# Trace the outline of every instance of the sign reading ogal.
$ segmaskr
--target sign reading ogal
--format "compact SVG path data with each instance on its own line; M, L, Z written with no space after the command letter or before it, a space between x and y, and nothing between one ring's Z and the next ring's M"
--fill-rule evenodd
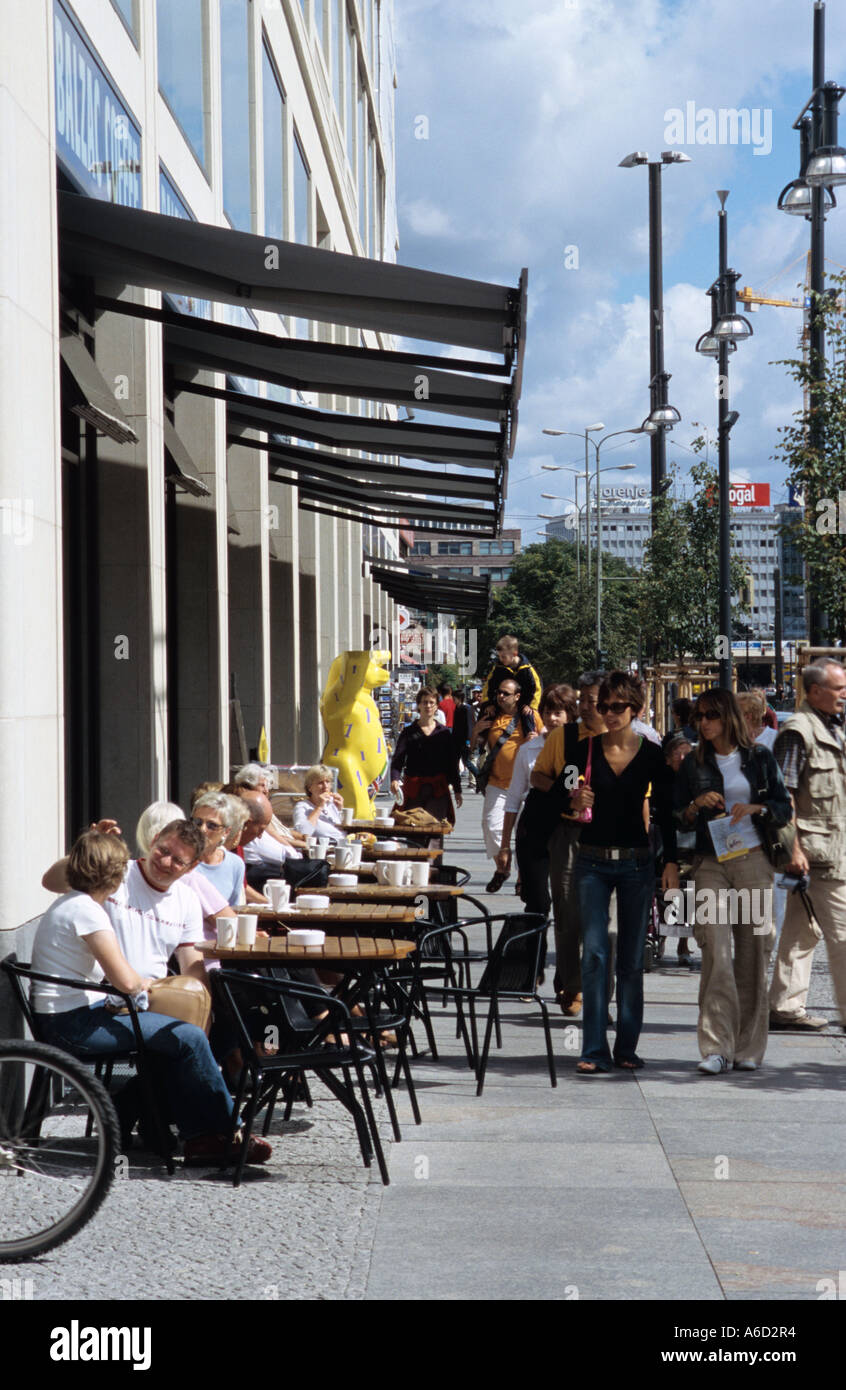
M70 177L85 193L114 203L132 207L141 207L141 137L139 127L120 98L87 40L60 0L54 0L54 58L57 155Z

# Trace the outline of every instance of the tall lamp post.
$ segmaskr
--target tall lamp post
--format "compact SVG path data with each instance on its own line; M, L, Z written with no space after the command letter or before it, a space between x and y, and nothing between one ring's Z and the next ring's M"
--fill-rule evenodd
M622 159L618 167L629 168L645 164L648 168L649 212L650 358L650 417L658 423L658 412L667 407L667 377L664 368L663 275L662 252L662 174L664 166L675 163L690 162L690 157L678 151L663 151L659 160L650 160L648 154L642 151L635 151ZM666 441L664 431L659 429L652 435L651 450L651 482L653 502L662 495L666 486Z
M584 475L586 490L586 500L588 504L587 517L586 549L587 555L587 578L589 584L591 572L591 555L589 541L590 513L589 506L589 495L587 489L589 474L589 455L588 446L590 434L604 429L604 422L598 422L586 427L583 432L585 453L585 462ZM578 434L574 432L552 429L542 429L543 434L555 437L566 435L582 438L582 434Z
M603 663L601 626L601 591L602 569L601 511L600 472L600 455L602 447L607 440L625 434L647 434L654 438L653 431L646 428L647 421L642 426L612 432L597 441L591 440L596 453L596 472L595 477L597 533L596 566L596 634L597 668L601 670ZM657 433L664 433L660 429Z
M729 441L730 431L738 418L738 412L729 410L728 361L730 351L735 350L737 342L752 336L752 327L748 319L737 313L736 290L739 273L727 266L727 215L725 209L728 190L718 190L717 195L720 202L718 221L719 270L717 279L707 291L712 303L712 326L697 340L696 351L702 355L717 358L719 378L718 411L719 531L719 634L721 641L719 664L719 681L722 688L731 689L731 646L732 632L730 564L730 476Z
M581 475L580 471L561 465L562 471L568 471L575 474L575 513L577 518L576 535L577 585L581 583L580 552L580 541L581 519L582 512L591 505L588 497L583 507L579 506L579 499L578 485ZM636 465L628 463L617 465L613 465L602 469L601 472L614 471L623 471L633 469ZM540 493L541 499L567 502L571 499L560 497L556 494ZM545 517L547 514L538 514Z
M812 93L793 125L800 135L800 175L783 189L777 207L788 214L806 217L811 223L810 262L809 364L813 382L822 382L825 376L825 341L822 302L825 284L824 265L824 235L825 213L837 205L832 187L846 183L846 151L838 145L838 106L845 89L834 82L825 82L825 5L822 0L814 0ZM812 645L823 645L827 637L828 618L821 609L812 583L810 594ZM814 389L811 385L809 440L812 450L819 453L822 441ZM806 509L817 499L805 496Z

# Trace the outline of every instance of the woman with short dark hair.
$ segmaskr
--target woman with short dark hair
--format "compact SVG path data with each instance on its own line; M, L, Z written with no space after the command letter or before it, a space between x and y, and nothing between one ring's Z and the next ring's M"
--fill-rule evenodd
M456 823L450 794L450 785L454 790L456 804L460 806L462 802L458 749L451 729L436 720L438 700L436 691L427 685L418 690L416 698L419 717L400 731L390 766L391 792L396 797L402 789L404 811L418 806L437 819Z
M636 1051L643 1016L643 955L655 882L655 868L644 816L644 803L651 785L666 856L661 887L666 890L677 887L678 873L672 805L672 776L659 747L632 729L632 721L644 701L640 683L624 671L611 671L600 683L596 710L605 723L606 732L580 741L572 747L573 771L580 784L570 800L572 811L591 814L582 827L575 869L582 933L583 1047L576 1071L585 1077L607 1074L614 1065L630 1071L644 1066ZM618 1017L613 1058L608 1045L608 927L610 898L617 888L618 932L616 962Z

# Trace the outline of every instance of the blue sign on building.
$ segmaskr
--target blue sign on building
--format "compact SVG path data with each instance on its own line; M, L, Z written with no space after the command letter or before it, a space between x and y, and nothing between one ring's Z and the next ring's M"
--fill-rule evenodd
M141 177L141 135L139 127L109 79L96 54L73 17L59 0L54 0L54 55L57 157L68 175L82 193L126 206L142 206Z

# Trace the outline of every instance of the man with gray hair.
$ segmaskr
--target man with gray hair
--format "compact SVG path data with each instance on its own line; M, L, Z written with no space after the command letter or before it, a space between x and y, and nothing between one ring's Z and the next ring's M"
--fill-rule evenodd
M793 801L797 844L786 873L809 876L814 922L810 920L797 892L789 895L770 992L770 1028L816 1031L826 1026L829 1020L807 1014L806 1007L814 949L821 937L825 939L832 982L842 1021L846 1025L846 750L842 722L846 691L846 671L835 659L823 658L806 667L802 673L805 698L796 713L785 723L772 748Z

